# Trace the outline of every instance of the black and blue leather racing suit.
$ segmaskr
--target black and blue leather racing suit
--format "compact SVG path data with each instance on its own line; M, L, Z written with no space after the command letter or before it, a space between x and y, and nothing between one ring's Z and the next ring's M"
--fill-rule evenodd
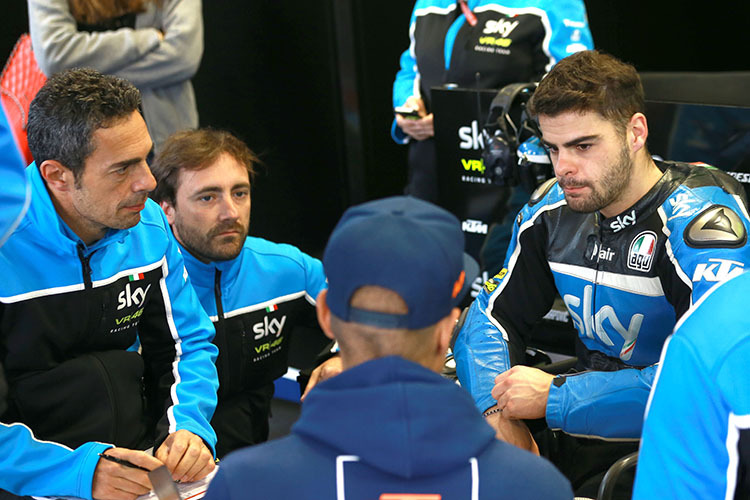
M610 438L636 438L640 436L644 411L662 346L677 321L713 284L742 272L750 262L750 247L747 243L749 221L740 184L718 169L671 162L656 162L664 175L639 202L616 216L604 219L600 213L576 213L568 208L564 195L554 179L541 186L516 218L512 241L502 270L486 283L471 307L454 347L459 380L472 394L481 411L497 403L490 394L496 375L522 362L530 328L548 312L557 294L562 298L585 348L579 358L580 374L556 377L550 387L545 419L550 428L576 435Z

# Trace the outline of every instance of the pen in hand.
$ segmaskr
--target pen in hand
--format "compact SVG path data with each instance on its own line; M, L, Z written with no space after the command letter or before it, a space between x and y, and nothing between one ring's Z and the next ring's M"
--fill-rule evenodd
M134 464L126 460L110 455L103 453L99 453L99 456L104 459L128 467L138 469L143 471L150 472L150 469Z

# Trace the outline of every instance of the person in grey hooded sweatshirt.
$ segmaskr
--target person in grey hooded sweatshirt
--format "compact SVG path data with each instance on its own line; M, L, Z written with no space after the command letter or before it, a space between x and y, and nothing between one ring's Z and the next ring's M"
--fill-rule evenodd
M479 266L463 253L464 241L459 222L452 214L430 203L410 197L392 197L348 208L330 237L323 260L330 287L319 294L316 305L321 329L339 342L343 372L315 386L306 396L300 417L288 437L234 452L222 461L206 495L206 500L250 498L314 498L403 500L474 499L573 499L570 483L546 460L499 440L473 404L467 392L439 374L458 314L456 306L470 286Z

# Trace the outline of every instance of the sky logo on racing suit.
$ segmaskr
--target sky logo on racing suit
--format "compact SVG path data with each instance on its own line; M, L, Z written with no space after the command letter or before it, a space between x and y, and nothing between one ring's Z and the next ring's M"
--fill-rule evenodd
M631 269L643 272L647 272L651 269L657 238L655 233L651 231L644 231L634 238L630 245L627 262L627 266Z
M636 213L634 209L630 213L620 216L618 215L614 221L610 223L610 227L614 232L618 232L628 226L632 225L636 223Z

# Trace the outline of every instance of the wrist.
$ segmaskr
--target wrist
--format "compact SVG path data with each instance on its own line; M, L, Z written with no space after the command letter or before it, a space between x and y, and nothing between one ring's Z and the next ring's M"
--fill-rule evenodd
M495 406L484 411L483 413L483 417L487 417L494 414L498 413L502 413L502 408Z

